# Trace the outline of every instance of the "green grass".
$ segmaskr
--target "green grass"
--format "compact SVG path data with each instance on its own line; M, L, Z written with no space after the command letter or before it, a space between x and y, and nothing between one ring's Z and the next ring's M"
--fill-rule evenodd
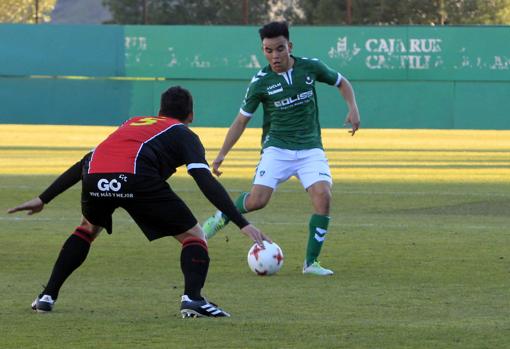
M329 236L322 255L323 264L337 272L332 278L321 278L301 275L300 270L305 247L307 215L310 210L303 200L305 195L296 182L284 184L266 210L251 214L251 219L277 241L285 252L284 268L275 277L257 277L249 271L245 259L250 242L231 226L210 242L212 265L204 293L233 314L232 319L212 320L183 320L178 317L179 296L182 292L182 279L178 265L179 245L169 238L149 244L123 211L116 214L113 236L103 235L95 242L87 261L65 284L54 313L46 315L32 314L28 305L46 280L61 244L79 220L79 189L73 189L48 206L43 213L33 217L1 215L1 291L0 310L5 348L91 347L100 342L103 348L141 347L162 348L198 348L206 343L209 348L310 348L312 343L319 348L505 348L510 336L509 304L510 238L509 232L510 186L425 184L345 183L334 186L335 202ZM22 177L2 176L2 189L6 208L42 190L51 178L46 176ZM198 218L204 219L213 209L196 190L193 181L178 178L171 183L194 209ZM223 183L230 188L249 187L248 180L228 180Z
M321 258L323 265L334 270L336 275L326 278L301 275L301 269L307 236L306 227L311 208L306 194L295 180L281 185L267 208L247 216L283 248L286 260L282 269L275 277L257 277L247 267L246 255L251 243L231 225L210 242L211 267L204 294L233 314L231 319L182 319L177 315L183 283L178 261L181 247L171 238L149 243L127 215L120 210L114 217L114 235L103 234L94 243L88 260L64 285L54 313L45 315L31 313L30 303L46 281L61 245L80 220L79 188L75 187L62 195L36 216L6 215L6 209L39 193L53 180L53 174L21 175L10 172L14 167L23 168L39 149L19 147L68 147L63 150L45 149L37 158L41 163L38 173L56 173L80 153L74 147L87 147L86 143L66 142L62 144L17 144L15 140L0 144L0 159L5 166L0 178L3 210L0 214L0 324L3 348L409 348L507 348L510 341L510 296L510 184L506 182L509 142L465 139L444 131L442 140L434 140L434 132L418 138L423 131L375 132L364 138L360 130L360 137L340 139L350 144L350 151L342 151L343 145L333 144L329 162L336 164L332 221ZM249 144L231 155L235 164L228 165L222 182L234 197L250 187L249 171L258 154L246 160L239 153L252 153L257 145ZM214 210L187 176L179 175L169 181L202 221ZM63 161L52 167L55 157L65 157ZM471 168L459 166L466 161L471 161ZM214 139L211 148L217 148L219 140ZM483 159L474 157L478 153L486 154Z

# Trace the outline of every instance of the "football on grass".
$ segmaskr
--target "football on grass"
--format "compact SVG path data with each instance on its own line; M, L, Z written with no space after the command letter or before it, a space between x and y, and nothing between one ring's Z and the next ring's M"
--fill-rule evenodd
M264 241L265 248L263 250L259 245L255 244L249 250L247 258L248 264L251 270L258 275L270 275L274 274L280 270L283 264L284 257L281 249L275 242L271 243Z

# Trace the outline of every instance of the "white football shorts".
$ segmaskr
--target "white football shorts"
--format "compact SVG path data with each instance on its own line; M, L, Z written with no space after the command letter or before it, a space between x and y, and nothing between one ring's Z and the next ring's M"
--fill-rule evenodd
M327 159L323 150L318 148L303 150L290 150L273 147L269 147L264 149L259 163L256 170L253 184L257 184L267 186L276 189L279 184L289 179L290 177L295 176L299 179L303 187L306 189L315 183L321 181L328 181L332 186L332 178L331 173Z

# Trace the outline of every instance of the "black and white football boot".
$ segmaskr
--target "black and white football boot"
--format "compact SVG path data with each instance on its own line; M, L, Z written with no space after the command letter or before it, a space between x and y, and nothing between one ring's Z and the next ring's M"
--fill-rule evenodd
M226 312L213 303L208 302L206 299L200 300L192 300L186 295L181 296L181 306L180 311L183 318L209 317L230 317L230 314Z
M31 306L32 310L42 313L51 312L55 303L55 302L50 295L45 295L41 294L32 302Z

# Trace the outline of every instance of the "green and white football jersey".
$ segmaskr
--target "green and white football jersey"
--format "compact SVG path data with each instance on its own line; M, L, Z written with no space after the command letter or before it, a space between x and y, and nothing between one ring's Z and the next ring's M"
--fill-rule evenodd
M247 117L251 117L261 102L264 114L263 123L262 147L266 148L270 146L293 150L299 150L317 148L323 148L322 144L317 99L315 88L315 81L323 82L330 85L339 86L342 79L341 74L333 70L317 59L310 59L291 56L295 63L290 70L284 73L277 73L272 70L269 65L260 70L252 79L248 87L240 112Z

